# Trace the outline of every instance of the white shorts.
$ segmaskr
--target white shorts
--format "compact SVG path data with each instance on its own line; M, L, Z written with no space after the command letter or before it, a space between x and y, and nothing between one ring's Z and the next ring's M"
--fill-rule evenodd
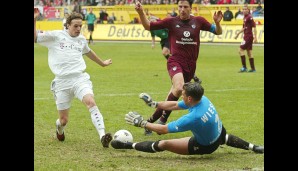
M51 89L53 93L56 103L57 108L58 110L62 110L69 109L71 105L71 102L75 96L77 98L81 101L85 95L90 94L94 95L93 92L93 87L89 74L85 73L84 73L74 77L62 79L54 79L51 84Z

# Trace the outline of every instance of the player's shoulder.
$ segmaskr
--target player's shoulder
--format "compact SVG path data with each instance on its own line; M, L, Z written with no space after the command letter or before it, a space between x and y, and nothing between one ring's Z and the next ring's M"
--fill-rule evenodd
M201 102L204 103L211 103L211 102L208 97L207 98L204 94L201 99Z
M166 21L172 21L180 18L176 17L168 17L161 20Z
M81 33L78 37L79 39L83 39L86 40L85 36L82 34Z
M246 17L246 19L251 20L253 19L253 16L250 14L249 13Z
M62 34L63 34L64 30L47 30L45 31L44 32L44 33L49 34L54 36L58 36Z
M190 15L191 19L202 21L206 21L206 19L204 17L200 16L191 16Z

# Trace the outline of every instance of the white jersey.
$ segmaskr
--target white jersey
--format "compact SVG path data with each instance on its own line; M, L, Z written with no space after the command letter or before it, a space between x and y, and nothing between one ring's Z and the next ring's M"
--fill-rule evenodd
M51 70L56 77L56 78L60 78L67 77L73 75L77 75L84 72L86 68L86 64L83 58L83 54L87 53L91 50L88 45L87 41L84 36L80 34L80 35L76 37L72 37L68 34L67 30L56 30L54 31L46 31L42 33L37 33L37 43L44 46L48 47L48 64Z
M65 26L66 21L67 21L65 17L62 21L63 30L67 30Z

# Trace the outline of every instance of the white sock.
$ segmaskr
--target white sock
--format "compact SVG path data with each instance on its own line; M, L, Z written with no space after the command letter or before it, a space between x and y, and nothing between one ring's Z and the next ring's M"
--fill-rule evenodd
M89 111L91 114L91 116L92 122L96 129L100 137L100 140L105 134L105 127L102 114L100 112L97 106L94 106L90 108Z
M59 118L56 120L56 129L59 135L62 135L64 131L64 127L66 126L62 126Z
M135 145L138 143L134 143L133 142L132 146L135 150Z
M254 144L249 143L249 148L248 146L249 150L253 150Z

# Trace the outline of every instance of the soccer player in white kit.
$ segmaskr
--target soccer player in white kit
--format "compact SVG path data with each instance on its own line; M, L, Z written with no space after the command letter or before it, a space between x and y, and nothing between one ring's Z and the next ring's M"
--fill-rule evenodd
M112 59L103 60L97 56L95 52L89 48L86 38L82 35L80 33L82 26L82 22L83 18L81 14L77 13L71 13L66 22L67 30L58 30L41 32L37 33L36 26L36 19L39 14L37 7L34 11L34 42L47 47L48 49L48 64L55 77L51 84L51 89L54 95L59 116L56 122L56 136L59 141L65 141L65 131L64 129L68 121L69 111L72 99L75 97L79 99L88 109L91 115L92 121L99 135L103 147L109 148L109 144L112 139L112 135L109 133L105 133L105 127L103 117L99 109L96 104L94 97L92 83L89 74L85 72L86 65L82 55L85 55L100 66L104 67L112 64Z

